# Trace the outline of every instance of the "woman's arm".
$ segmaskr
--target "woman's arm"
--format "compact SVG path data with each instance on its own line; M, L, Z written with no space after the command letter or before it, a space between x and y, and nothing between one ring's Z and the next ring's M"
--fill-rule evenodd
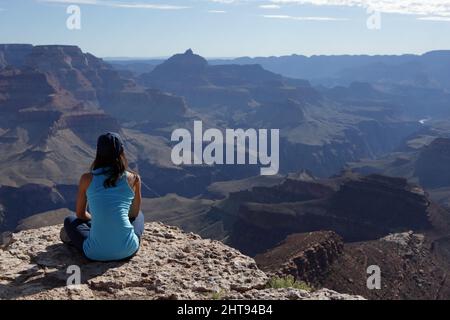
M82 176L80 180L78 193L77 197L76 208L76 214L77 218L82 220L87 221L91 220L91 216L87 211L87 199L86 192L92 180L92 174L88 173Z
M135 195L134 199L130 208L129 217L131 218L135 218L138 216L141 209L141 203L142 199L141 190L141 180L139 176L140 175L135 174L134 185L133 183L133 188L132 188L135 194Z

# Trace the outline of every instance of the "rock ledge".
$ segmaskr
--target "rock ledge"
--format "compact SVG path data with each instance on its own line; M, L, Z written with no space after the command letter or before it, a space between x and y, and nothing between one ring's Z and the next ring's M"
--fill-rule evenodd
M157 223L148 223L146 229L140 252L130 262L92 263L83 258L76 250L61 243L59 239L60 226L56 226L24 231L12 235L7 243L0 251L0 299L43 299L48 300L89 299L211 299L215 298L232 299L361 299L361 297L341 294L325 289L311 293L305 291L292 289L264 289L269 277L258 268L254 260L227 246L218 241L206 240L195 234L187 234L176 228ZM81 267L81 284L76 287L67 287L68 267L73 265Z

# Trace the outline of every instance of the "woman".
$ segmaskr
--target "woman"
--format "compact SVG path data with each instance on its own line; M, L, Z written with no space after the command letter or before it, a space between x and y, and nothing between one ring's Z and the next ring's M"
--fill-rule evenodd
M95 261L116 261L129 259L135 255L139 249L140 242L144 229L144 216L140 210L141 202L141 181L139 175L128 170L128 164L124 152L124 147L119 135L114 133L107 133L98 138L96 158L91 168L91 172L83 175L80 180L76 209L76 217L71 216L65 219L63 231L61 235L62 242L69 242L78 249L89 259Z

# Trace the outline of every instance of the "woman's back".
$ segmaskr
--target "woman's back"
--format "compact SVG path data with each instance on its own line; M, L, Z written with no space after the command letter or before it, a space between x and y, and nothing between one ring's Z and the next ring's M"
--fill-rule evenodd
M107 175L103 168L92 171L92 180L86 192L89 209L92 217L91 226L89 237L83 244L83 249L86 256L90 259L98 261L103 261L120 260L131 256L139 249L139 240L129 219L129 211L135 195L133 191L129 186L126 173L118 179L115 186L106 188L104 184Z
M82 175L79 185L76 206L76 216L68 216L64 221L64 228L61 233L61 240L66 243L71 244L88 258L97 261L114 261L128 259L135 255L139 249L140 241L145 229L145 218L140 209L142 199L140 178L138 174L128 172L128 163L125 153L124 145L119 134L110 132L100 136L97 141L97 150L95 159L91 167L92 173Z

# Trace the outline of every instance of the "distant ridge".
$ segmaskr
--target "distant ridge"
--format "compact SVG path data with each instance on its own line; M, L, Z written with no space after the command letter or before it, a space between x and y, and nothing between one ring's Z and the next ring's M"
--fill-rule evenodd
M210 66L221 65L241 65L258 64L267 70L290 78L310 80L313 84L330 86L343 85L348 86L355 80L363 82L378 82L387 80L393 82L408 80L419 72L422 78L426 78L428 82L442 83L444 88L450 88L450 75L444 73L442 66L450 66L450 50L435 50L420 54L395 54L373 55L364 54L324 55L316 55L308 56L296 54L280 56L223 58L206 58ZM118 69L131 71L140 74L138 67L145 68L150 71L172 58L159 58L119 59L110 58L106 60ZM193 53L191 48L184 53ZM398 77L391 77L394 72Z

